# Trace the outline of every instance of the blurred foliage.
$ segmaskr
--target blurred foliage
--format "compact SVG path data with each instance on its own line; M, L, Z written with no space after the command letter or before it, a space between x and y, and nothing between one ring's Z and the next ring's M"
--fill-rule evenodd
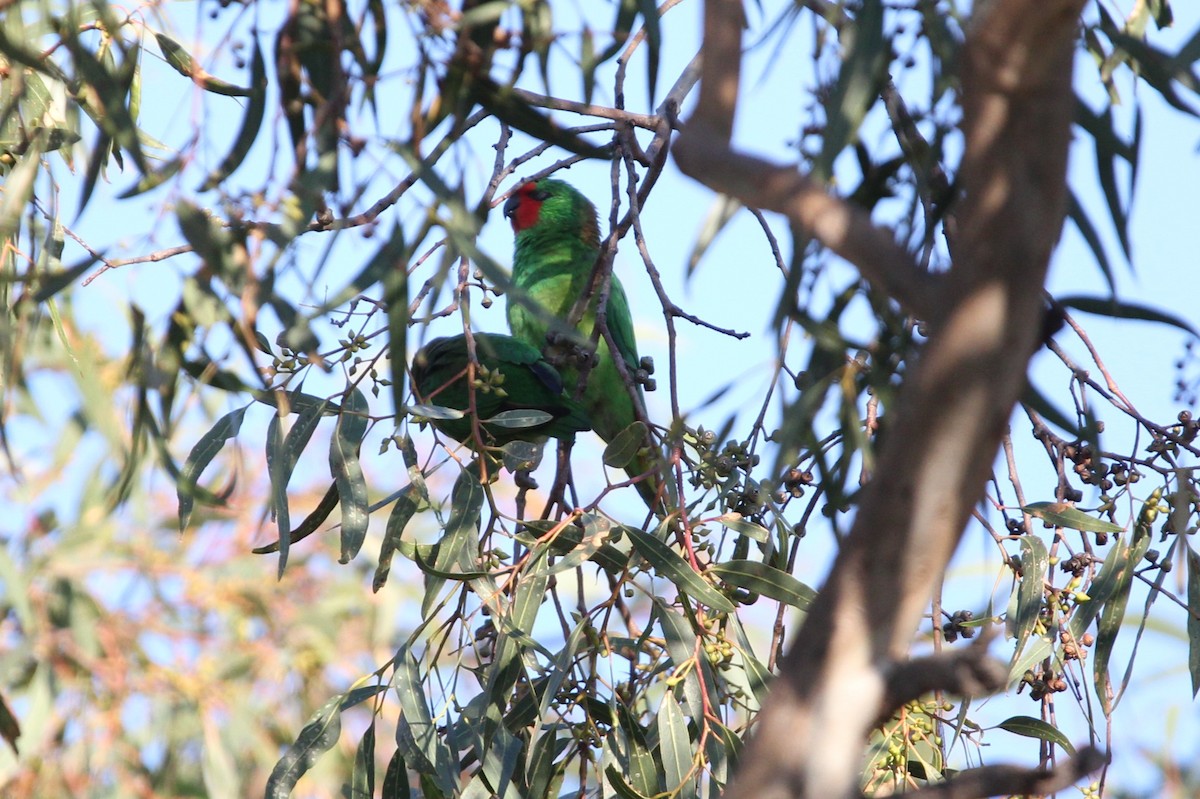
M813 598L794 567L835 541L871 468L893 393L923 340L921 326L794 230L789 254L757 212L780 276L773 286L780 357L756 406L708 430L683 415L653 420L682 495L678 514L646 530L616 520L556 471L557 503L509 473L541 453L525 445L480 458L429 431L409 409L405 365L425 326L446 318L464 330L510 286L499 257L480 248L476 235L507 184L536 161L541 176L591 158L612 164L611 197L595 198L626 254L657 275L638 216L664 166L671 121L695 80L664 46L692 29L697 2L568 4L538 0L204 4L190 21L173 6L9 0L0 19L0 296L0 447L6 460L0 687L0 786L5 796L339 796L557 795L584 789L629 797L693 795L726 782L787 630ZM1109 102L1078 101L1077 133L1092 145L1107 218L1098 218L1076 197L1068 214L1095 257L1098 291L1051 303L1102 377L1051 341L1064 369L1052 390L1031 387L1024 411L1056 477L1033 485L1013 458L1001 463L980 526L993 537L1004 611L936 606L928 640L938 647L1002 618L1013 643L1012 680L1035 704L994 727L1036 741L1043 759L1071 742L1057 727L1054 696L1072 687L1095 701L1079 705L1091 729L1103 729L1131 681L1140 636L1118 651L1158 599L1186 618L1194 689L1200 679L1199 558L1186 538L1197 529L1196 418L1144 418L1090 348L1074 312L1191 328L1187 322L1114 296L1109 230L1129 259L1128 223L1142 135L1140 86L1194 116L1200 31L1172 54L1153 42L1172 12L1159 0L1116 22L1099 3L1085 17L1082 41ZM893 5L870 1L750 9L750 41L785 49L811 33L813 81L793 90L806 120L801 131L777 131L803 167L885 220L929 269L950 268L953 252L956 56L964 20L955 1ZM953 744L978 757L983 730L972 706L934 698L910 704L871 739L863 786L879 793L941 777ZM719 198L693 249L688 273L711 268L704 253L740 209ZM96 314L118 269L155 284L154 293ZM127 229L81 233L100 204ZM1179 397L1195 404L1188 354L1180 361ZM901 97L902 75L925 75L923 95ZM1134 584L1149 588L1147 607L1128 612ZM1183 594L1166 582L1172 566L1185 573ZM303 539L334 528L339 543ZM685 319L663 291L665 317ZM1104 426L1122 425L1120 449Z

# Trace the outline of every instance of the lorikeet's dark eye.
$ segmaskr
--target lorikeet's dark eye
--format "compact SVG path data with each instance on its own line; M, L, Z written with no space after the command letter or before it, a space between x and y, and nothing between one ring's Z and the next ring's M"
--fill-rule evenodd
M538 189L536 188L526 194L530 197L530 198L540 202L550 198L550 192L544 189Z

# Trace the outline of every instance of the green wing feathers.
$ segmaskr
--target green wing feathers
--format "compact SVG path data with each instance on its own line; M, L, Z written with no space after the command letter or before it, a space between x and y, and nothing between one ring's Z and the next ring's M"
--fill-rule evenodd
M595 206L584 196L564 181L544 179L520 185L505 204L504 211L514 229L513 291L508 294L507 315L512 335L541 351L547 344L547 334L555 324L584 343L591 340L595 324L595 305L587 310L574 332L564 326L576 302L586 289L599 255L599 231ZM597 434L608 443L639 418L637 403L644 404L640 385L631 394L605 341L602 337L597 344L597 361L589 373L581 401ZM606 307L605 323L627 372L631 377L640 366L628 297L614 274ZM624 468L631 477L651 476L635 484L650 508L658 508L657 454L648 439L645 450ZM560 364L568 395L574 393L580 374L572 365Z
M548 437L572 439L577 432L592 429L585 409L565 394L562 375L545 360L538 349L514 337L503 335L475 333L474 338L477 363L473 393L467 379L469 359L467 340L464 335L434 339L414 356L412 371L413 388L420 402L465 412L466 416L456 419L430 419L433 426L455 440L474 446L472 418L469 413L472 392L481 435L486 446L501 446L513 440L540 441ZM488 422L500 414L521 410L540 411L550 416L549 421L514 427Z

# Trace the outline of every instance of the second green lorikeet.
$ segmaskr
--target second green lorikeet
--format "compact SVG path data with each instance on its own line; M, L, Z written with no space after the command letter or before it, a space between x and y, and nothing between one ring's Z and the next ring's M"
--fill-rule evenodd
M570 439L578 432L590 429L591 425L583 408L564 393L564 382L557 370L544 360L539 350L514 337L503 335L474 333L477 362L474 393L475 411L484 445L501 446L515 440L539 442L551 437ZM415 355L411 368L414 391L422 402L461 411L468 415L454 419L430 419L431 424L441 432L474 448L467 370L469 359L466 336L459 335L432 340ZM501 413L521 411L543 412L548 418L536 422L537 415L527 416L522 426L507 426L489 421ZM506 418L521 417L521 413L508 413Z
M514 290L543 308L548 316L561 321L557 331L574 340L590 341L595 323L595 298L574 332L564 325L575 303L586 290L599 254L599 227L595 205L564 181L546 178L519 186L504 205L504 215L510 219L515 236L513 275ZM623 380L604 337L598 339L597 360L589 374L581 401L598 435L607 442L639 419L633 396ZM613 274L606 309L607 328L630 377L641 368L627 296L618 278ZM513 336L544 350L554 324L509 294L506 314ZM635 485L648 506L659 511L657 459L649 439L644 450L625 467L631 478L650 474ZM578 368L564 363L560 367L569 394L578 384ZM642 402L641 385L636 390L637 401Z

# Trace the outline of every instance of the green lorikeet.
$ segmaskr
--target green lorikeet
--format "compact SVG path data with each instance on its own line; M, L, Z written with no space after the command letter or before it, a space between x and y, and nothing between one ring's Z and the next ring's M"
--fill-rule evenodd
M514 337L503 335L474 333L477 362L474 395L475 411L484 445L501 446L512 441L542 441L549 437L572 439L576 432L592 429L584 408L564 393L564 382L558 371L544 359L538 349ZM466 374L469 361L466 336L460 335L432 340L415 355L411 370L414 390L420 401L469 413L471 398ZM475 448L470 415L455 419L430 419L431 424L442 433ZM511 427L487 422L499 414L512 411L539 411L549 415L549 419L526 426Z
M567 183L549 178L527 182L517 188L504 205L504 215L510 219L515 235L513 282L516 290L560 322L556 329L561 333L571 333L564 324L577 300L586 290L599 254L599 228L596 209L592 202ZM638 419L634 398L621 377L604 337L598 340L597 359L589 374L581 401L598 435L607 442ZM606 309L607 326L628 374L633 377L640 367L629 303L619 279L613 274ZM514 336L541 349L547 347L547 333L556 326L510 295L507 305L507 321ZM651 476L636 483L637 489L650 508L658 508L657 463L649 439L644 450L625 467L631 477ZM595 321L594 299L571 338L590 342ZM560 365L568 393L574 391L579 381L576 366ZM635 394L641 402L642 393L640 384Z

